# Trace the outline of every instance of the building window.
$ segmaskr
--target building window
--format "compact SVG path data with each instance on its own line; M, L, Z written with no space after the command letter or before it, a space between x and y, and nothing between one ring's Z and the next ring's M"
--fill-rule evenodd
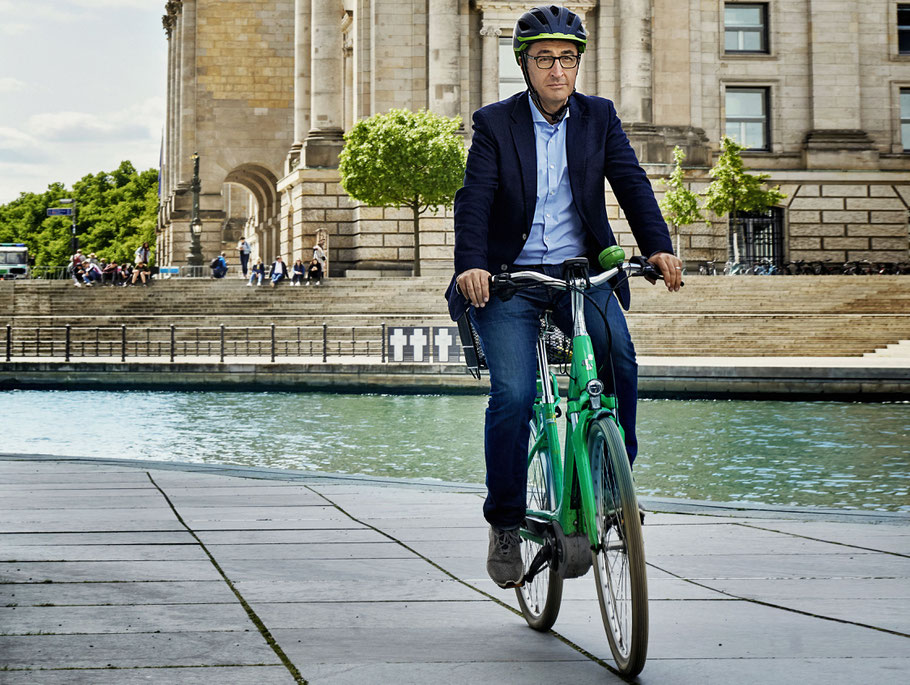
M910 88L902 88L900 91L900 112L901 134L902 147L904 151L910 151Z
M906 54L910 55L910 4L897 4L897 11L898 50L899 54Z
M500 37L499 48L499 98L504 99L526 89L523 75L514 55L511 37Z
M726 124L726 134L748 149L755 150L770 150L768 119L768 88L727 88L725 100Z
M724 11L725 53L768 53L768 35L767 4L763 3L755 4L725 3Z

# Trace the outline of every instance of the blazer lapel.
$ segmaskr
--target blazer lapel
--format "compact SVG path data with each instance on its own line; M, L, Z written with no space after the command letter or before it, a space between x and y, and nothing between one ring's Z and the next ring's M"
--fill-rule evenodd
M518 99L511 115L511 132L519 163L524 202L524 211L525 223L530 227L536 202L537 184L536 178L537 174L536 141L528 97L525 92Z
M585 173L588 126L588 118L587 111L573 94L570 101L570 115L566 121L566 145L567 163L574 204L580 216L582 204L578 199L583 197Z

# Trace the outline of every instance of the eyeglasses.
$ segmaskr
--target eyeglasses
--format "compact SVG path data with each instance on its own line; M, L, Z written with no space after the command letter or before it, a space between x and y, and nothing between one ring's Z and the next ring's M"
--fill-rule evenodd
M527 58L535 61L538 69L547 70L552 68L556 60L558 59L562 68L567 69L572 69L576 67L580 60L580 55L562 55L558 57L550 55L537 56L537 57L525 53Z

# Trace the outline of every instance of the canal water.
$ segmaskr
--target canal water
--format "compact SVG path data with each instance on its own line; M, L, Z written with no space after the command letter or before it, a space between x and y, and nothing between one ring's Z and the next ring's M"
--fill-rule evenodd
M131 458L229 464L480 483L484 480L482 424L485 396L355 395L316 393L284 393L0 391L0 452ZM910 512L910 402L880 403L649 400L640 402L639 434L642 447L635 468L637 487L646 496Z

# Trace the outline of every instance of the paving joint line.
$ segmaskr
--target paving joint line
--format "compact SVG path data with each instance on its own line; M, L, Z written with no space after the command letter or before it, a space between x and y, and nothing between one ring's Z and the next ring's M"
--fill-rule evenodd
M736 521L735 525L753 529L767 531L802 539L835 545L853 549L895 556L902 558L910 558L910 554L885 550L857 545L800 534L787 531L782 531L767 527L744 523Z
M298 685L308 685L306 681L296 666L285 653L264 623L227 575L215 558L195 532L184 520L169 497L153 478L147 470L146 475L165 500L179 521L196 540L203 551L208 557L213 566L233 593L263 638L295 680Z
M306 484L305 487L324 499L339 511L354 521L363 525L388 538L463 586L483 596L516 615L523 618L523 614L497 597L475 586L460 578L439 564L390 534L379 528L359 519L326 496ZM604 660L591 653L565 636L550 628L548 633L575 651L602 667L625 680L625 676Z
M730 598L809 617L848 625L852 625L902 637L910 638L910 634L861 622L853 621L802 610L758 599L743 596L708 585L686 577L647 561L647 565L683 581L694 585L726 596Z

